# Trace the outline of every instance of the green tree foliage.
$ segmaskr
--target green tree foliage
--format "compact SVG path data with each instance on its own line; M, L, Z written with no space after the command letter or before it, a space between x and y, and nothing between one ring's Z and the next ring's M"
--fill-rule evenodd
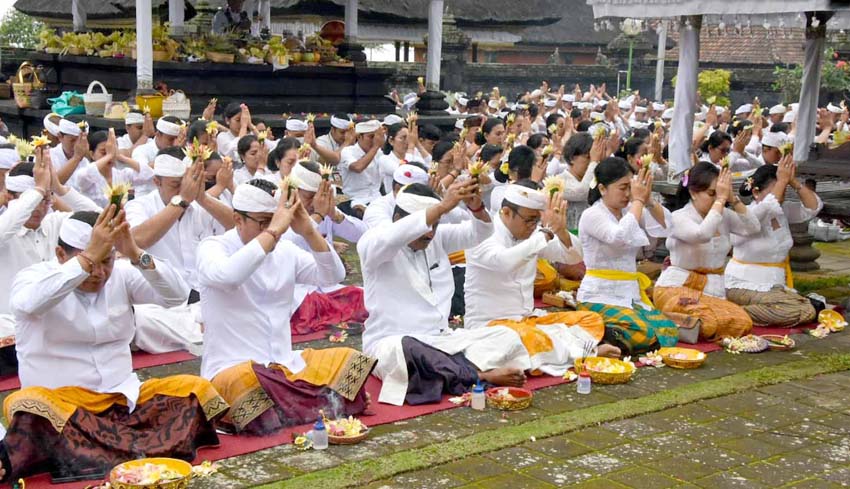
M731 86L731 71L722 69L702 70L698 76L698 90L703 101L708 104L715 104L721 106L729 106L731 103L729 97ZM675 88L677 80L675 76L671 81Z
M833 92L850 92L850 64L843 60L839 60L837 55L832 48L826 48L821 74L820 88ZM775 80L772 88L781 92L786 103L799 101L803 72L803 68L800 64L795 66L775 67L774 72Z
M0 46L32 49L36 48L38 41L38 35L43 26L43 24L11 7L7 12L0 22Z

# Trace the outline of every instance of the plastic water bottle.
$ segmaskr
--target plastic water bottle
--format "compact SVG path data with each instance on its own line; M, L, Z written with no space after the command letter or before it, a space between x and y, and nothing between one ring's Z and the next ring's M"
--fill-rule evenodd
M323 450L328 448L328 433L324 424L322 416L319 416L316 423L314 424L313 433L313 449L318 450Z
M479 381L473 389L471 399L471 405L472 409L477 410L484 410L486 405L485 396L483 387Z
M588 372L581 372L578 379L577 384L577 394L590 394L591 390L591 378Z

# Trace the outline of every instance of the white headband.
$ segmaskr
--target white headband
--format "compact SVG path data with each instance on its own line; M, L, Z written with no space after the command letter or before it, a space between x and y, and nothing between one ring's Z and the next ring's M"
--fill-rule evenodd
M297 179L299 189L310 192L317 192L322 181L322 176L318 173L311 171L299 162L293 165L290 176Z
M85 250L91 239L93 228L88 223L72 218L66 218L61 225L59 233L59 237L63 242L72 247L79 250Z
M164 177L182 177L185 173L187 166L184 160L165 154L156 156L154 160L153 172L155 176Z
M235 210L243 212L255 212L274 213L278 205L278 200L266 191L248 183L242 183L236 189L232 201L232 205Z
M656 111L662 111L666 109L666 107L664 104L653 102L652 105L653 110Z
M351 125L351 121L347 119L343 119L335 117L336 116L331 116L330 121L331 126L336 127L334 128L345 130L349 129Z
M286 130L296 132L302 132L308 130L308 125L306 122L296 119L287 119L285 126Z
M167 121L161 118L157 122L156 126L156 130L164 134L175 137L179 135L181 129L181 125Z
M407 185L413 183L429 184L429 175L423 170L415 165L403 164L396 168L393 174L393 180L402 185Z
M362 134L371 133L377 131L381 127L381 123L376 120L369 120L369 121L357 123L355 127L355 132L358 134Z
M761 143L765 146L777 148L781 148L789 139L786 133L782 132L768 132L763 135Z
M645 113L647 112L647 108L642 106L636 106L635 109L635 113Z
M61 133L72 136L79 136L82 132L81 128L77 124L66 119L61 119L58 126Z
M836 106L834 105L830 102L827 106L827 110L832 113L836 114L840 114L844 111L843 110L840 106Z
M20 193L34 188L35 186L34 177L27 175L18 175L14 176L6 176L5 183L6 189L11 192Z
M125 125L129 125L144 124L145 118L143 114L135 112L129 112L125 117Z
M458 104L459 105L464 107L468 105L468 99L463 97L458 97L456 100Z
M429 208L440 203L440 200L433 197L417 195L405 192L404 188L396 195L396 205L402 210L410 214Z
M399 123L403 122L404 120L403 118L395 114L388 114L384 119L382 122L382 125L389 126Z
M10 169L14 166L20 161L20 157L16 149L8 148L0 148L0 169Z
M44 128L52 135L56 137L60 136L60 128L56 123L52 122L51 117L58 117L58 114L51 113L44 117L43 122Z
M507 186L505 190L504 199L512 203L521 207L538 210L544 210L548 204L546 196L542 192L519 185L512 184Z

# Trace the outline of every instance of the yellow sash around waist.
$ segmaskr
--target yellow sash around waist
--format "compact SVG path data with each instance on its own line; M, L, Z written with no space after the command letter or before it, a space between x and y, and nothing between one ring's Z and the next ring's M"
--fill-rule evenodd
M640 272L629 272L618 270L605 270L595 269L586 271L586 276L607 280L620 281L637 281L640 290L641 300L649 306L654 307L646 291L652 284L651 279L646 275Z
M448 255L451 266L455 266L459 264L465 264L466 262L465 256L465 252L466 251L462 250L451 253Z
M740 264L747 265L763 266L765 267L782 268L785 270L786 280L786 286L793 289L794 285L792 273L790 266L790 257L786 257L786 260L782 262L752 262L740 260L733 257L732 260Z

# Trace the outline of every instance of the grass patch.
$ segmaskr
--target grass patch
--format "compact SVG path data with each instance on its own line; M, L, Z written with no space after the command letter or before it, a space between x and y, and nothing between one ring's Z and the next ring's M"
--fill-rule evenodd
M794 285L798 292L803 295L825 289L836 287L847 287L850 282L850 276L847 275L833 276L811 279L799 278L795 274L795 281Z
M462 438L387 455L374 459L347 463L327 469L309 473L287 480L259 486L266 489L293 487L320 487L324 489L358 486L391 477L400 473L428 468L478 454L494 451L524 443L532 437L540 439L559 435L598 424L655 412L698 401L732 394L768 385L803 379L822 374L850 370L850 354L811 354L804 360L786 363L683 386L635 399L629 399L548 416L530 422L475 434Z

